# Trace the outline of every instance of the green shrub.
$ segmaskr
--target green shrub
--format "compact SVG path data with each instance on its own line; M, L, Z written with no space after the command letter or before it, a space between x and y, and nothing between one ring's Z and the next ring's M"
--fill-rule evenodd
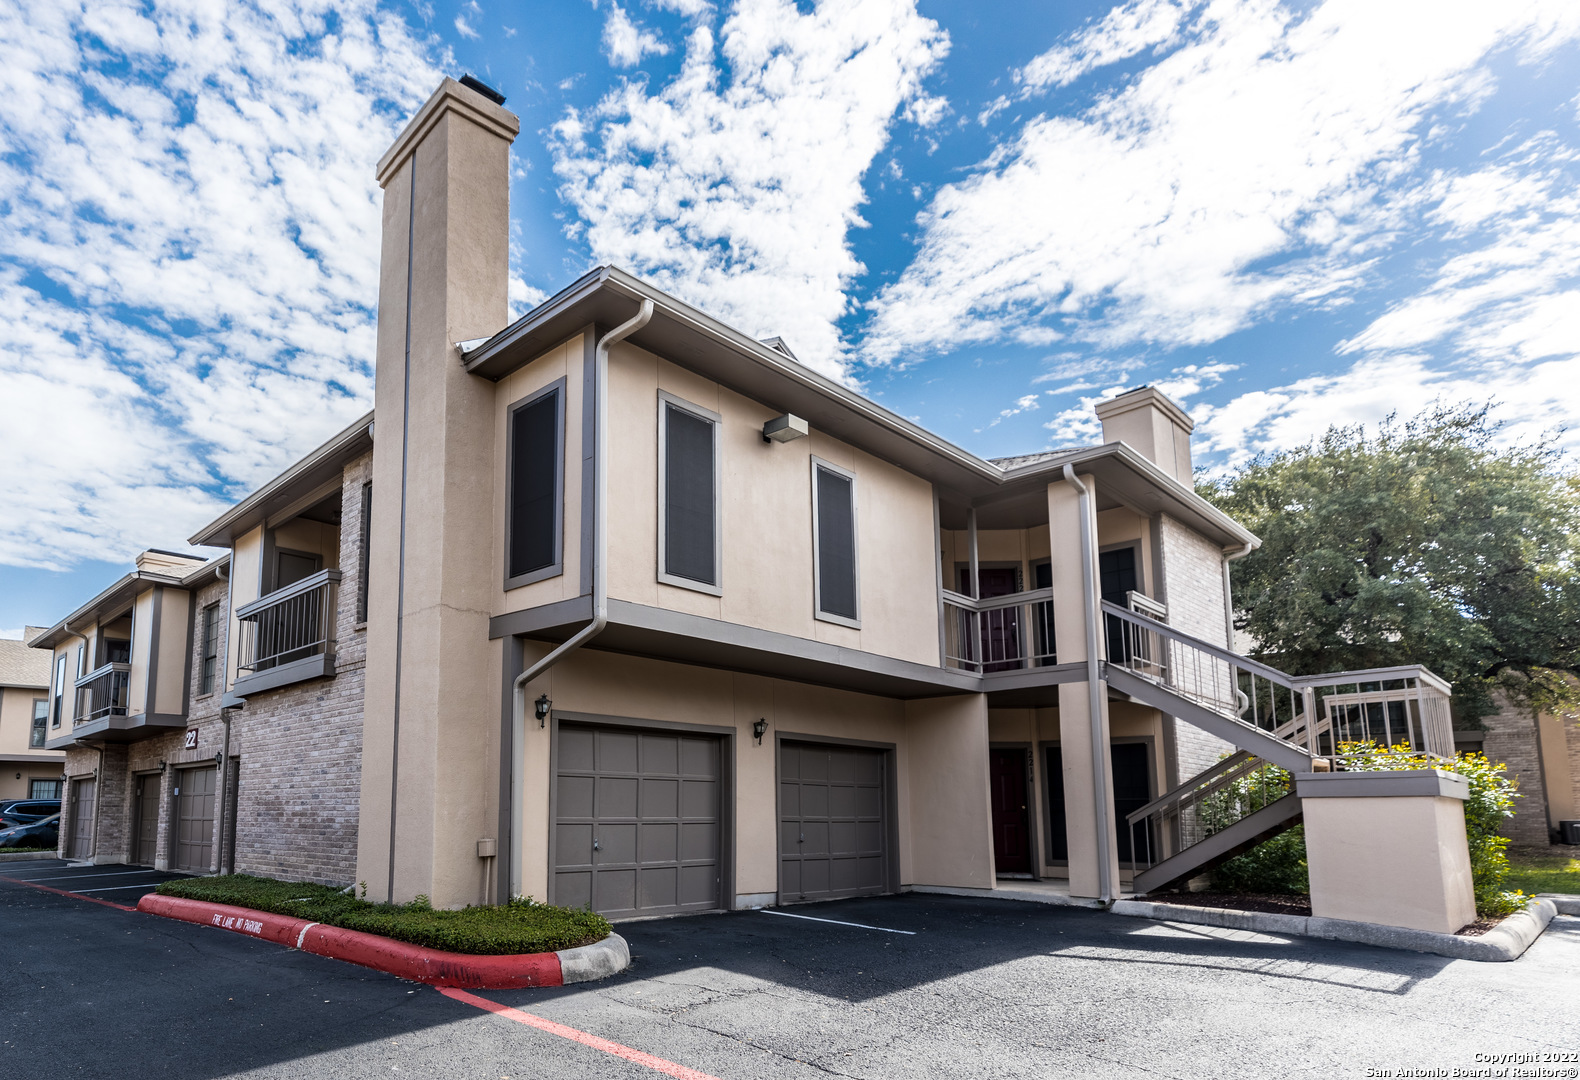
M504 905L473 907L452 911L434 910L425 895L403 905L376 904L328 886L285 882L242 874L171 880L157 887L159 894L250 908L374 934L425 947L474 955L506 955L560 950L593 943L613 932L607 920L593 912L541 904L529 898L518 898Z
M1467 837L1478 916L1493 918L1505 916L1521 909L1528 899L1522 891L1506 888L1510 869L1506 851L1509 840L1497 832L1503 820L1513 815L1513 799L1520 797L1503 764L1492 764L1479 752L1460 753L1451 768L1468 780L1470 792L1465 804ZM1303 830L1295 827L1220 865L1214 872L1215 883L1227 889L1244 892L1301 893L1310 891ZM1203 821L1212 833L1288 791L1288 773L1267 765L1203 801ZM1397 771L1423 768L1423 763L1405 744L1387 748L1367 741L1341 744L1340 750L1347 771ZM1269 770L1278 776L1259 777Z

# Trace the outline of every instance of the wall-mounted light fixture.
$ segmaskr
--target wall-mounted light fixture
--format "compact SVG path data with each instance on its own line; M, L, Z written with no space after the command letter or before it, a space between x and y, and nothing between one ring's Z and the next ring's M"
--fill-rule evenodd
M535 702L535 717L540 721L540 728L544 727L552 706L552 701L545 692Z
M162 774L166 770L167 764L165 760L161 759L159 762L159 769Z
M766 719L760 718L753 725L753 733L759 744L764 736L768 726Z
M788 442L809 435L809 426L805 419L787 413L765 423L762 430L763 442Z

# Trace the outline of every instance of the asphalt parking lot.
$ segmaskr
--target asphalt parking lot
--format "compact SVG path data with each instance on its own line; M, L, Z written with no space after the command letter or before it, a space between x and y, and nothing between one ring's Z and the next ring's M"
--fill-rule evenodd
M0 1077L461 1077L497 1080L545 1077L1053 1077L1364 1077L1368 1070L1473 1066L1476 1055L1580 1051L1580 919L1560 918L1520 962L1482 964L1352 945L1148 922L1093 911L918 894L799 907L787 914L751 912L624 924L635 957L631 971L601 983L551 990L478 992L472 1002L374 972L201 926L171 921L18 884L29 863L0 866Z

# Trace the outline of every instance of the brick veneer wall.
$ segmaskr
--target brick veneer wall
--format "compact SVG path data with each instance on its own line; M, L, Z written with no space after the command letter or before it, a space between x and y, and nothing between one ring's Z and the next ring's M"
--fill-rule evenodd
M356 620L360 567L362 485L371 475L371 454L350 462L343 473L340 561L343 576L338 596L336 675L256 695L232 715L228 759L239 767L235 801L235 870L278 878L348 885L354 876L359 802L365 633ZM100 780L98 862L131 861L135 817L135 774L158 774L161 789L156 868L164 870L174 866L174 791L185 765L209 765L227 749L221 687L201 695L201 621L194 626L187 730L197 729L196 746L186 750L182 728L126 745L108 747ZM192 610L195 621L210 603L221 604L219 655L228 656L229 582L221 579L198 590ZM96 748L74 747L67 751L67 775L91 774L100 764ZM222 858L221 815L217 805L210 871L218 870ZM70 822L63 820L60 852L69 844Z
M1517 780L1522 798L1515 800L1514 817L1505 820L1501 832L1517 844L1543 846L1550 842L1546 803L1535 718L1528 708L1511 702L1501 695L1495 695L1498 711L1482 719L1487 729L1482 749L1490 761L1507 764L1508 774Z
M252 696L237 721L241 745L236 828L236 871L271 877L344 885L352 883L355 873L360 784L365 631L356 620L362 532L362 486L371 475L371 454L350 462L343 472L339 564L343 575L337 600L336 675Z
M1157 535L1164 601L1167 605L1169 625L1214 644L1228 646L1222 579L1222 553L1219 548L1168 515L1160 515ZM1209 768L1235 749L1230 743L1184 721L1175 719L1174 735L1179 779L1186 779Z

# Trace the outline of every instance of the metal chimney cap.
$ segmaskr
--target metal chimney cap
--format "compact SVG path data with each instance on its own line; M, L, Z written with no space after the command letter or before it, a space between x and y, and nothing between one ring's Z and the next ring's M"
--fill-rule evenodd
M498 105L503 106L506 99L503 94L479 80L471 74L465 74L458 80L460 84L481 94Z

